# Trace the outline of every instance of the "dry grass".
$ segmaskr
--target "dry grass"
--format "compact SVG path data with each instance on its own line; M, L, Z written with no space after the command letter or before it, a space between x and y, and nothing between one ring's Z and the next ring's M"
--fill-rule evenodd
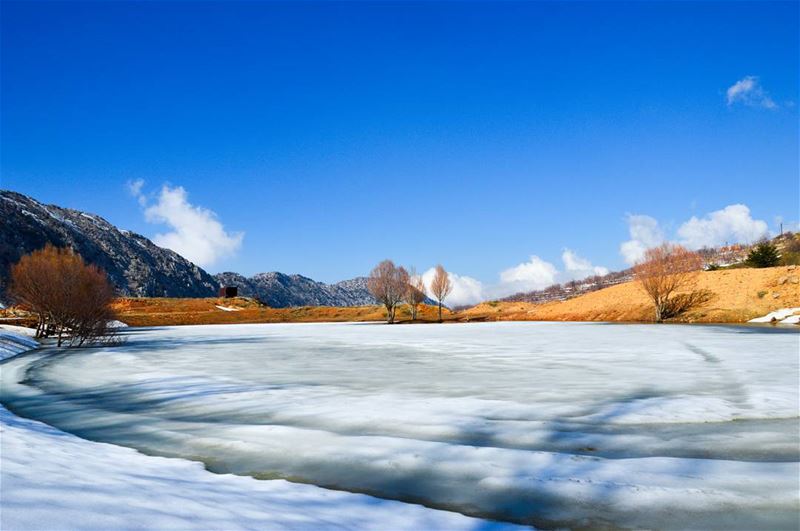
M223 299L219 298L192 299L188 298L124 298L117 301L114 305L120 320L132 326L158 326L173 325L250 323L380 321L385 320L385 310L378 306L342 307L300 307L276 309L265 306L252 299L244 298ZM436 311L435 307L422 306L418 322L436 321ZM407 307L403 306L398 309L397 316L399 322L410 322L410 314ZM217 306L237 309L237 311L220 310Z
M800 268L776 267L775 268L726 270L701 273L693 289L709 291L709 299L698 307L685 313L677 320L682 322L729 323L741 323L781 308L800 307L800 275ZM566 301L538 304L510 302L495 302L483 303L458 313L458 317L463 321L507 320L588 321L653 321L653 308L645 294L635 282L629 282L580 296Z

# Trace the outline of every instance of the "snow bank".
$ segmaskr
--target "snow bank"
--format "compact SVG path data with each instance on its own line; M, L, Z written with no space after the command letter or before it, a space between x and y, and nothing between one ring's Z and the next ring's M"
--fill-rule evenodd
M396 529L499 530L510 526L472 519L459 514L427 509L423 507L278 480L262 481L247 477L211 474L198 463L175 459L145 456L131 449L86 441L38 422L20 418L0 407L3 450L1 475L3 491L0 527L5 530L78 529L114 530L135 529L369 529Z
M35 331L31 329L23 327L11 325L0 325L0 360L8 358L26 351L38 348L39 344L33 338Z
M35 336L35 329L27 327L20 326L0 323L0 331L4 330L11 333L31 338Z
M215 305L215 307L221 310L229 312L236 311L240 311L240 308L228 307L219 305Z
M470 518L457 513L434 510L415 505L276 480L267 481L227 474L219 475L206 471L201 464L180 459L145 456L132 449L88 441L36 421L18 417L0 405L0 438L2 442L0 528L7 531L52 529L89 530L166 529L266 529L398 529L505 530L516 526ZM36 342L3 325L0 329L0 357L7 358L39 346ZM2 375L21 378L19 370L5 364Z
M767 323L776 322L780 324L796 324L800 323L800 308L785 308L770 313L762 317L752 319L747 322L754 323Z

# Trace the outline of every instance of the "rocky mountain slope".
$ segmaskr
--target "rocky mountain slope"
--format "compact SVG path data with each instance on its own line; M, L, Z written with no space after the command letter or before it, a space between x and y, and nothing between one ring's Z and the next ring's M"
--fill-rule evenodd
M289 275L277 272L261 273L248 278L234 272L225 272L214 276L221 285L238 287L240 296L256 298L271 307L278 308L297 306L359 306L376 304L375 300L367 289L367 278L360 277L332 284L325 284L297 274Z
M50 244L61 247L70 246L86 260L104 269L121 295L142 296L202 297L215 295L218 288L216 280L204 270L172 251L157 246L145 237L131 232L120 230L99 216L51 205L45 205L27 196L9 191L0 191L0 298L8 282L10 266L18 261L21 256Z

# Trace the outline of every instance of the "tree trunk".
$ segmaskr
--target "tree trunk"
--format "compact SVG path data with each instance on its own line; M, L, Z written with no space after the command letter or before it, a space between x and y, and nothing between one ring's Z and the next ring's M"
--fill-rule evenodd
M442 302L440 299L438 302L438 318L439 322L442 322Z
M395 307L393 306L387 306L387 324L393 324L395 315Z

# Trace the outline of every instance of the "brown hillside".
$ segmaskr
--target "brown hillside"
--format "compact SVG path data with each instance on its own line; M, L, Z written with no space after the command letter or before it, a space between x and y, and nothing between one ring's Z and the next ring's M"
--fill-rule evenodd
M704 322L741 323L781 308L800 307L800 268L790 266L760 269L740 269L704 272L699 275L695 289L711 291L711 298L707 303L683 316L680 320L688 322ZM512 302L485 302L459 313L458 317L464 320L541 320L566 321L652 321L652 307L647 298L635 282L627 282L567 300L539 304Z

